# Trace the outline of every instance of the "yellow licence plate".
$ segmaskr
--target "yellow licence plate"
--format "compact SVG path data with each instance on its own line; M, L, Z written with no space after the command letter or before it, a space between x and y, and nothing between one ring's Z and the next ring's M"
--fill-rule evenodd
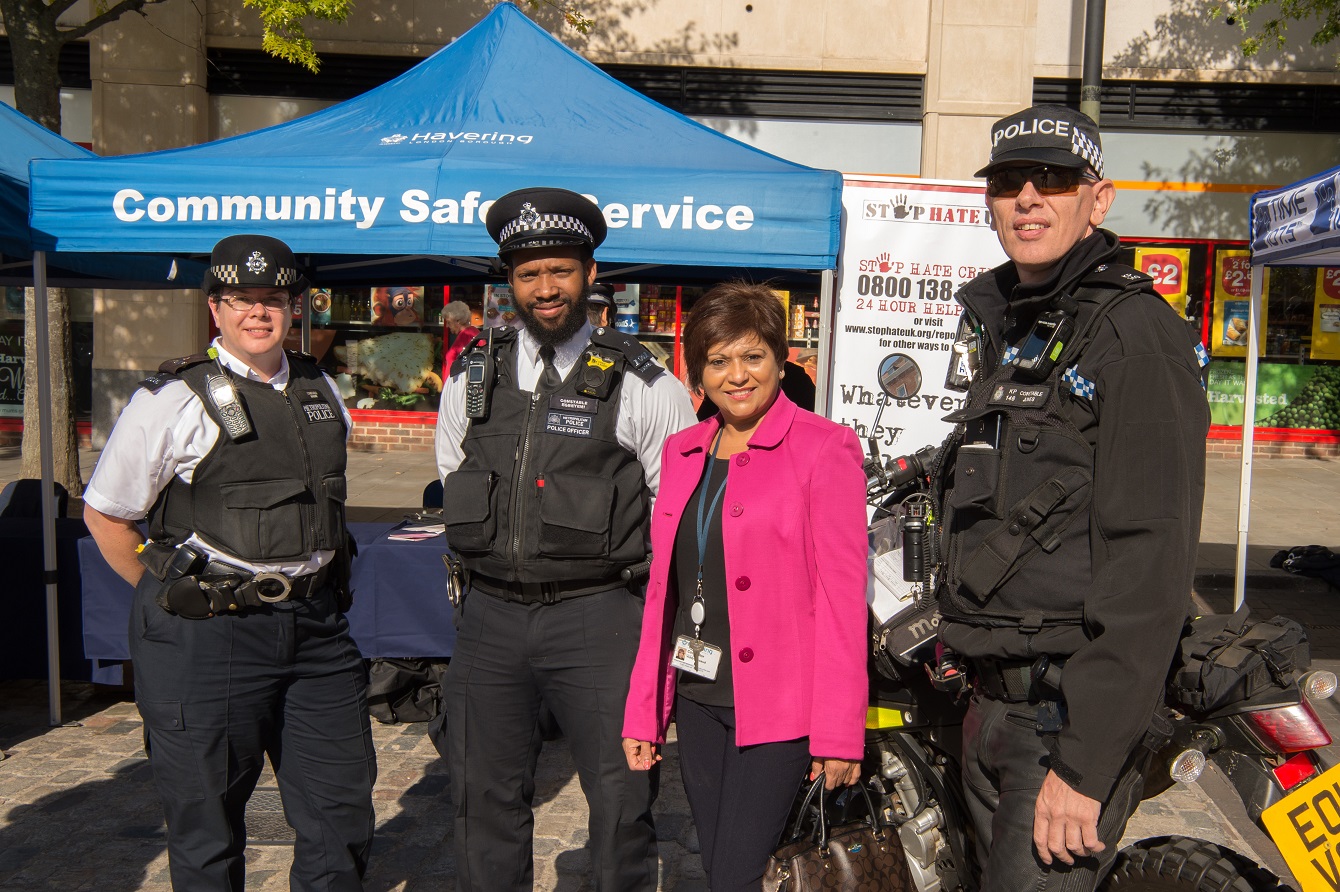
M1340 764L1300 786L1262 813L1262 821L1302 888L1302 892L1333 892L1340 887Z

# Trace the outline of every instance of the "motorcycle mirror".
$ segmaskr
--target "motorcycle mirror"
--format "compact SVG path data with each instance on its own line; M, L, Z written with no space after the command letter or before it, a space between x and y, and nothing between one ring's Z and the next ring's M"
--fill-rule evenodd
M901 353L891 353L880 362L878 369L878 379L881 388L886 395L896 400L906 400L917 394L922 386L923 378L920 368L909 355Z
M909 399L919 391L922 383L922 374L920 368L909 355L901 353L890 353L879 363L877 377L882 391L888 397L899 400ZM883 400L880 404L868 438L868 449L876 467L881 469L879 449L875 432L878 428L880 419L888 400Z

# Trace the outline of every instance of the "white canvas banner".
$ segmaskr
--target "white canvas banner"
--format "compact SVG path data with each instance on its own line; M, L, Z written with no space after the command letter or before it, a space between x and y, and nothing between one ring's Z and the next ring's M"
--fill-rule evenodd
M981 183L894 179L845 178L843 192L843 228L828 417L853 428L863 438L874 436L884 457L905 454L942 441L951 428L942 417L962 405L963 394L944 387L960 310L953 296L964 283L1006 260L992 229ZM882 377L907 398L890 400L874 426L884 395L879 383Z

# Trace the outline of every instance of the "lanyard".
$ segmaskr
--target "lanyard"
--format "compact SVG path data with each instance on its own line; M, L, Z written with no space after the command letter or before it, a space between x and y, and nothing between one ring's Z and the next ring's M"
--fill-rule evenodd
M706 547L711 521L716 512L728 480L728 473L723 479L711 501L710 507L707 506L707 491L714 466L720 441L719 435L710 451L698 502L696 524L698 559L696 588L689 616L694 623L694 637L698 638L702 622L705 618L705 600L703 594L703 577Z

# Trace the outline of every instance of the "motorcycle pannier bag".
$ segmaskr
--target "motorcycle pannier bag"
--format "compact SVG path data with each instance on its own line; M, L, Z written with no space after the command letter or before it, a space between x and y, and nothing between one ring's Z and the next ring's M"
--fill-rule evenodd
M1208 614L1188 620L1170 676L1167 690L1169 705L1182 711L1198 714L1212 712L1233 702L1250 698L1269 688L1288 686L1293 672L1305 670L1310 665L1310 653L1305 629L1295 621L1283 616L1253 623L1248 622L1248 607L1244 605L1233 615Z

